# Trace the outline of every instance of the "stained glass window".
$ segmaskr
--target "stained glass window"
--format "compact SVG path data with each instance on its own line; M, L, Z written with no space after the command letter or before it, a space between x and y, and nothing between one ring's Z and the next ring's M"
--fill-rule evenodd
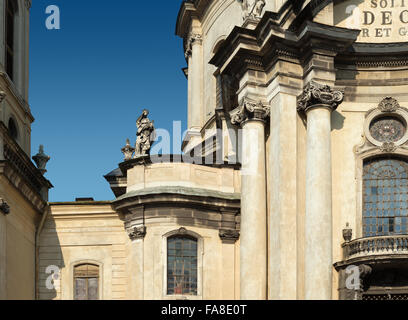
M371 123L370 128L370 133L374 139L380 142L396 142L403 138L405 134L406 130L405 126L403 122L397 118L393 117L382 117L377 119L376 119Z
M185 236L174 236L167 239L167 295L197 295L197 239Z
M365 237L376 236L399 234L407 234L408 204L408 163L400 159L386 158L376 158L365 162L363 176L363 233Z
M83 264L75 267L74 270L74 300L99 300L99 267L95 265L87 264Z

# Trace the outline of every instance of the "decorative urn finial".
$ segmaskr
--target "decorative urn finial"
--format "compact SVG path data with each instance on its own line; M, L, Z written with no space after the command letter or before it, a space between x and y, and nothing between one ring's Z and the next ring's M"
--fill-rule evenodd
M34 157L33 155L32 159L33 159L42 175L43 175L47 172L46 167L47 164L50 159L51 159L50 156L46 155L44 152L44 146L40 144L39 151Z
M343 229L343 237L346 242L350 242L352 239L352 229L350 227L349 223L346 224L346 229Z
M128 139L127 138L125 147L122 148L121 151L124 155L124 161L128 161L132 159L132 156L135 150L130 144L130 140Z

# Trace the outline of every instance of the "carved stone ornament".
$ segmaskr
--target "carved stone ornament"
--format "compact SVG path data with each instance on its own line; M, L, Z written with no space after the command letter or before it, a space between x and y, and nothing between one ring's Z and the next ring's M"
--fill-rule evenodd
M1 91L0 92L0 103L3 101L6 96L5 92Z
M336 91L332 90L330 86L326 85L322 85L315 83L310 83L305 89L302 95L298 99L298 112L306 112L310 109L317 105L324 105L331 109L332 111L336 110L339 105L343 102L344 96L344 91Z
M382 112L393 112L397 111L400 107L400 106L397 100L391 97L387 97L381 101L378 107Z
M270 115L270 107L265 105L262 101L256 102L248 98L244 98L241 104L241 106L232 111L231 111L230 115L231 119L231 123L235 125L241 125L245 122L249 120L266 120Z
M352 240L352 236L353 234L352 230L349 225L349 222L348 224L347 222L345 230L344 228L343 231L343 237L346 242L350 242Z
M241 4L242 10L242 15L244 20L248 19L252 19L256 20L261 18L263 10L266 4L266 0L237 0L242 3Z
M200 34L194 33L190 33L188 36L186 44L186 49L185 54L186 60L192 53L192 48L193 44L202 44L202 35Z
M393 142L385 142L380 148L382 152L389 153L394 152L397 148Z
M135 158L146 156L150 154L151 145L155 138L155 134L154 121L150 121L148 117L149 111L145 109L140 117L138 118L136 123L138 128L137 133L137 139L135 149Z
M240 232L237 230L225 229L221 229L219 232L219 236L222 241L232 241L234 242L238 240L240 236Z
M47 155L44 152L44 147L45 146L41 145L39 147L39 152L34 156L32 158L36 164L38 169L43 175L47 172L46 167L46 166L48 162L51 158Z
M32 4L32 0L25 0L25 5L28 10L31 8Z
M121 151L124 155L124 161L128 161L132 159L132 156L135 150L130 144L130 140L128 139L127 138L125 147L122 148Z
M394 98L390 97L386 97L379 103L377 107L370 110L366 113L364 128L363 140L361 144L354 147L354 152L357 154L379 151L385 153L390 153L403 150L408 150L408 132L407 128L408 118L408 110L400 106L399 102Z
M132 227L128 229L127 230L129 238L133 241L133 240L144 239L144 238L146 235L147 231L146 226L141 226L137 227Z
M4 200L0 198L0 211L4 214L6 215L10 213L10 208L9 206Z

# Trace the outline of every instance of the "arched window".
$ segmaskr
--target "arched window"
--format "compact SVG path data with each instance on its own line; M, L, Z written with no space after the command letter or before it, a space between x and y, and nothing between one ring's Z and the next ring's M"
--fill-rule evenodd
M197 248L198 240L192 237L185 235L175 235L167 239L167 295L197 295L197 281L198 277L197 268Z
M18 130L16 122L11 118L10 117L8 124L8 130L10 135L12 139L17 140L18 138Z
M14 0L6 0L6 16L5 14L6 21L5 25L6 29L6 44L5 61L6 71L11 80L13 80L14 64L14 58L15 48L14 44L15 26L16 4Z
M99 266L91 264L81 264L74 267L74 300L99 300Z
M398 234L407 234L408 202L408 163L402 159L381 157L368 160L364 162L363 181L363 231L364 237L389 235Z

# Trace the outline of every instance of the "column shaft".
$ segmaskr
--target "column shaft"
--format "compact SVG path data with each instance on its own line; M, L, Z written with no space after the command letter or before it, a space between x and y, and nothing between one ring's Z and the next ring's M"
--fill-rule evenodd
M328 300L332 298L332 184L331 151L331 109L323 107L310 108L307 114L307 147L306 180L306 226L305 289L306 289L305 296L306 300Z
M267 232L266 209L265 138L265 130L263 121L246 121L243 126L242 157L242 179L241 212L241 221L240 264L241 300L265 300L267 297Z
M144 239L139 239L131 241L130 246L130 268L129 272L130 276L130 288L129 293L130 291L129 300L144 300Z
M0 212L0 300L5 300L7 297L7 286L6 282L7 277L6 270L6 261L7 263L6 254L7 243L6 232L6 225L7 221L5 215Z
M196 131L200 131L202 126L201 119L201 114L203 113L202 106L203 77L203 59L201 37L196 35L192 43L192 73L191 92L192 96L191 100L192 106L191 125L191 129Z

